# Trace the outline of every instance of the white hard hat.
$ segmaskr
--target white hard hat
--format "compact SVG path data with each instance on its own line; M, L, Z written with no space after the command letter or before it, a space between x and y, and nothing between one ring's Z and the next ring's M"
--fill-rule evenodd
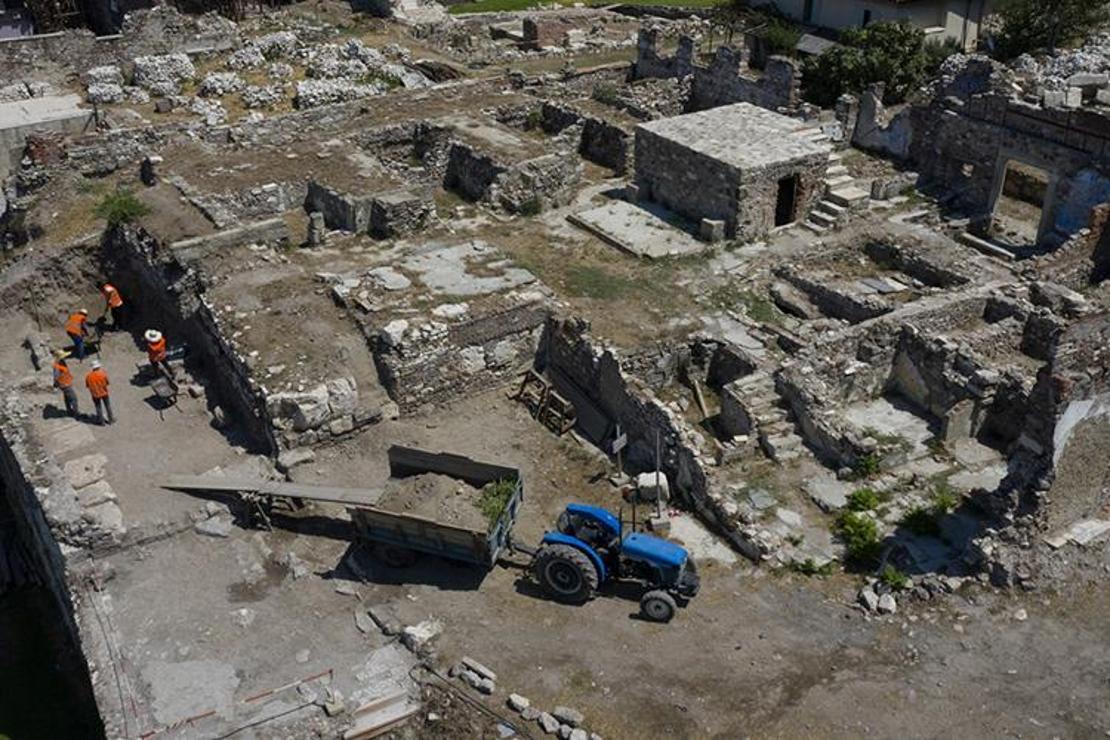
M148 329L144 335L145 339L149 342L157 342L161 340L162 336L161 332L153 329Z
M78 313L83 315L87 315L89 314L89 310L87 308L83 308L78 311Z
M91 364L91 368L94 369L100 369L102 366L100 361L94 359Z

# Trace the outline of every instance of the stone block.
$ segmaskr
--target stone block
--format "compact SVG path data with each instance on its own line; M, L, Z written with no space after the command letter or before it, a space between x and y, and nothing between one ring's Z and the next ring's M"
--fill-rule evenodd
M635 483L640 495L642 499L650 501L661 500L665 502L669 500L669 483L667 477L664 473L651 471L642 473L636 476Z
M1083 89L1076 87L1069 87L1066 92L1063 107L1071 109L1077 109L1082 106L1083 98Z
M1110 106L1110 89L1101 89L1096 92L1095 98L1098 103L1102 105Z
M641 190L640 186L634 183L630 183L625 186L625 195L627 200L634 203L639 201L641 197Z
M699 237L703 240L711 243L719 241L725 238L726 230L726 225L724 220L703 218L699 224Z
M1044 90L1042 101L1045 108L1057 108L1064 107L1066 99L1066 94L1064 91L1054 90Z
M92 484L104 478L107 459L103 454L96 453L71 460L64 464L64 472L74 489L79 489Z

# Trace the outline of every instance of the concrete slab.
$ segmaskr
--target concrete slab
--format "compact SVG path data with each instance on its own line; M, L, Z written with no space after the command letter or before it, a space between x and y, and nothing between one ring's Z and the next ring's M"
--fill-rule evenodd
M749 352L758 359L766 356L766 348L763 342L750 333L747 326L725 314L699 317L706 333L713 337L732 344Z
M1007 472L1007 465L1002 462L989 465L977 471L962 471L955 474L948 479L949 484L954 488L960 491L970 491L975 489L994 490L1005 476Z
M997 451L970 438L966 438L957 441L951 447L953 455L959 463L966 468L977 469L1003 461L1003 455Z
M81 96L74 94L33 98L0 104L0 178L7 176L17 161L27 135L36 130L47 130L68 133L78 133L93 128L90 110L81 108Z
M569 222L594 234L605 241L633 255L652 259L695 254L707 249L708 245L673 224L676 219L674 215L655 204L634 204L620 200L614 200L602 206L568 216Z
M825 512L832 512L838 510L847 504L847 497L853 488L851 484L841 481L830 475L826 477L812 477L803 484L803 488L813 501Z

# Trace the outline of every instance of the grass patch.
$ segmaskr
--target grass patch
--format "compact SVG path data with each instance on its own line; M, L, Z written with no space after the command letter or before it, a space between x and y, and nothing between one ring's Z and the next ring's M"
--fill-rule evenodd
M93 206L93 212L95 216L105 219L110 227L132 222L148 214L151 210L149 206L138 199L133 192L126 188L119 188L113 192L105 195Z
M834 532L846 546L846 560L862 565L871 563L877 559L880 551L880 543L877 524L874 519L859 512L845 511L840 514L835 521L833 527Z
M909 587L911 582L908 576L895 567L888 564L882 570L879 575L879 580L893 589L902 590Z
M960 502L960 497L951 487L947 481L942 480L937 483L934 489L934 493L932 509L938 517L942 516L956 509Z
M576 265L568 269L566 275L566 290L571 296L611 300L621 298L630 292L635 286L633 281L622 276L614 274L602 268L594 266Z
M782 316L769 298L758 294L750 290L739 288L730 283L713 288L708 297L711 305L722 310L734 310L739 308L750 318L754 321L765 324L779 325L782 320Z
M601 83L594 86L591 96L595 100L606 105L615 106L618 102L618 91L615 85L607 83Z
M496 522L506 507L516 489L516 482L508 479L503 479L486 484L481 490L477 505L480 511L485 515L491 526Z
M819 566L812 558L808 558L804 561L791 561L787 567L790 571L811 577L825 577L830 576L834 572L835 566L831 561Z
M847 498L847 509L851 511L858 512L873 510L880 504L880 495L870 488L861 488L852 492Z

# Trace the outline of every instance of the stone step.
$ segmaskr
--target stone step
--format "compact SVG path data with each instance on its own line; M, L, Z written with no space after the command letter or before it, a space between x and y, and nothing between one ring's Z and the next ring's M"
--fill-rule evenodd
M831 163L837 163L843 161L843 155L839 152L831 152L828 158Z
M815 206L816 210L838 217L848 211L846 207L825 199L823 199Z
M823 234L827 233L828 229L809 220L806 220L802 222L801 226L816 234Z
M832 190L844 186L849 185L854 182L854 178L849 175L837 175L837 176L825 178L823 182L829 190Z
M847 208L851 208L864 203L870 199L870 193L858 187L850 186L846 187L838 188L829 192L827 199L832 202Z
M838 217L815 209L810 215L810 219L814 222L824 227L832 228L836 226L838 222Z
M760 444L765 454L773 460L779 463L798 458L802 449L802 441L796 435L764 435L760 434Z
M841 176L849 174L848 169L845 165L838 164L828 166L825 173L827 177Z

